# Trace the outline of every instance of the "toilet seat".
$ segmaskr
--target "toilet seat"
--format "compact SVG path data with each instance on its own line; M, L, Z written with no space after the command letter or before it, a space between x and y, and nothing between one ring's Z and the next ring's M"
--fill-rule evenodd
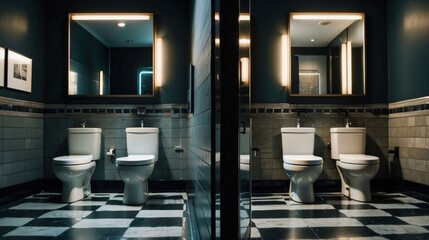
M350 164L365 165L370 165L379 164L379 158L375 156L368 155L362 154L340 154L339 157L341 162Z
M126 157L117 158L116 160L116 164L119 165L132 166L136 166L147 165L155 163L155 156L153 155L130 155Z
M71 165L77 165L86 164L91 162L93 158L92 155L67 155L69 156L65 156L55 157L53 160L53 164L60 165L68 166Z
M284 163L294 165L302 165L307 166L322 165L323 163L323 158L313 155L283 155L283 159Z

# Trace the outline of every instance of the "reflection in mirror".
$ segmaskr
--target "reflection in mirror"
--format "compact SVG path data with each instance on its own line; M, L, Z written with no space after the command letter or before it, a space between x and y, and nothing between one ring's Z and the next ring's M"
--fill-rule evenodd
M68 91L69 95L84 95L88 96L101 95L129 95L154 96L153 60L154 56L154 30L153 15L144 13L129 13L123 14L119 13L109 14L102 13L86 14L70 14L69 27L69 86Z
M340 13L291 13L290 16L289 28L291 49L290 54L290 90L291 94L295 94L303 96L324 95L330 94L345 95L361 95L365 94L365 61L364 26L364 15L360 13L338 14Z

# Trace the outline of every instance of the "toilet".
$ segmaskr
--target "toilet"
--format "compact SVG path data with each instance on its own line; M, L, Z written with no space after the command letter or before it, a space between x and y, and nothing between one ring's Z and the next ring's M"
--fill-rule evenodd
M100 159L101 137L102 130L99 128L67 128L68 140L68 154L70 155L55 157L53 160L53 171L55 176L62 181L62 202L75 202L91 194L91 178L95 168L95 161Z
M127 150L128 156L119 158L116 159L117 172L124 183L124 190L123 203L127 205L140 205L146 202L149 194L148 185L148 180L153 172L155 164L158 159L158 152L159 132L159 128L136 127L134 128L126 128L126 134Z
M365 155L366 135L366 128L351 127L330 128L331 136L331 158L337 160L336 164L341 180L341 191L343 195L351 199L363 202L367 202L371 201L371 197L370 180L375 177L379 169L379 159L377 156Z
M310 128L292 127L290 128L281 128L283 160L283 166L286 173L290 180L289 194L291 199L296 202L305 203L309 203L314 202L314 195L313 184L317 179L321 173L323 168L323 158L314 155L315 128Z

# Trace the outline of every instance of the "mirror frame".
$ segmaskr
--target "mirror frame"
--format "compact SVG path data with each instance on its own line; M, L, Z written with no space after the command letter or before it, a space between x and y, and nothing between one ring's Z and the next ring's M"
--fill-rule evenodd
M307 11L305 12L290 12L289 14L287 28L287 64L286 68L288 72L287 75L287 91L289 96L294 97L302 97L306 98L311 97L311 98L318 97L359 97L366 96L366 87L367 83L366 65L367 64L366 57L367 52L366 49L366 26L365 13L363 12L313 12ZM363 75L362 73L363 80L362 78L363 91L362 93L354 94L337 94L337 93L312 95L306 94L292 93L292 55L291 32L291 20L293 15L298 15L300 14L329 15L359 15L362 17L363 37L363 47L362 60L363 62L362 67Z
M68 14L68 34L67 39L68 43L67 48L67 71L66 96L70 98L124 98L122 97L131 98L154 98L156 95L156 91L158 86L156 73L157 73L156 67L157 63L156 48L157 50L157 33L156 28L155 13L139 12L75 12ZM71 57L70 53L71 43L70 45L71 37L71 26L72 16L81 15L126 15L128 14L134 14L149 15L153 22L153 33L152 40L153 44L152 47L152 66L153 70L152 81L152 95L123 94L110 95L89 95L85 94L77 95L69 95L70 81L70 61Z

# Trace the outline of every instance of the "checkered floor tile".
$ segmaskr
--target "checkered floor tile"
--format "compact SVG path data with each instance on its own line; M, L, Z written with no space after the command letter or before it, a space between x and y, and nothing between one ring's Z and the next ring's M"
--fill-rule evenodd
M402 193L380 194L374 194L372 203L364 203L347 199L338 193L329 193L325 194L317 194L315 204L299 204L291 201L287 194L253 194L252 201L252 223L251 239L275 240L280 239L378 239L429 239L429 203L411 196Z
M41 193L28 197L23 200L0 209L0 239L7 239L122 239L126 238L151 239L190 239L188 227L187 215L188 217L187 197L186 193L154 193L150 195L146 203L142 206L131 206L123 205L122 200L123 195L115 193L95 193L82 200L70 204L60 203L60 194L52 193Z

